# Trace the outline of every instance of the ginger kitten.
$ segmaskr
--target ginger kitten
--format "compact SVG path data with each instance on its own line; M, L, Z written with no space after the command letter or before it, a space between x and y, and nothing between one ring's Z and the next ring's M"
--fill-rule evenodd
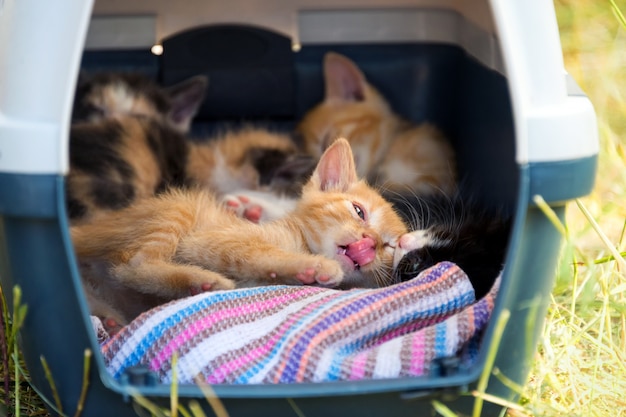
M368 179L371 184L391 193L428 195L437 192L452 193L456 188L456 165L454 151L442 133L434 126L426 123L414 125L395 114L385 99L367 80L356 64L346 57L329 51L324 58L323 69L325 85L325 95L323 101L308 112L298 125L297 130L303 138L306 151L314 156L318 156L339 137L347 138L353 149L358 174Z
M402 220L389 203L363 181L358 179L350 146L346 140L340 139L333 143L323 154L293 211L283 218L262 224L256 224L236 216L217 201L212 194L202 190L173 190L152 198L144 199L116 213L103 213L90 223L71 227L71 233L85 288L95 315L114 318L119 324L125 324L142 311L163 302L202 291L271 284L302 285L319 285L331 287L369 287L390 284L395 245L407 230Z

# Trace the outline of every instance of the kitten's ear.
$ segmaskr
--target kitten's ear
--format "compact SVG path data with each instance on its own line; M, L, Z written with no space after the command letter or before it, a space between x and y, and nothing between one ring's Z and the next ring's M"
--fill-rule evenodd
M189 131L192 119L196 114L205 97L208 81L208 77L199 75L193 77L167 88L166 91L170 99L171 107L168 117L171 124L178 130L184 133Z
M329 147L326 150L321 157L311 177L310 183L314 184L319 189L323 191L331 190L344 192L353 184L358 181L353 155L348 141L343 138L339 138Z
M339 53L329 52L324 56L324 61L325 99L338 99L350 101L363 101L365 98L365 94L367 87L367 83L364 75L354 62Z

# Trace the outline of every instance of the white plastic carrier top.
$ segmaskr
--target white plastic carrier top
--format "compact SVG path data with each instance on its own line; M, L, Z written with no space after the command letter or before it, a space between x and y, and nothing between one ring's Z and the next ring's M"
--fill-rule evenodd
M308 0L290 1L278 0L248 3L244 0L219 1L191 0L175 3L163 0L109 2L102 0L95 5L95 14L104 15L153 13L155 17L154 44L173 33L196 25L228 22L253 24L273 29L292 38L295 50L307 43L418 41L457 43L487 66L506 73L511 94L516 132L516 159L519 164L572 160L597 155L598 149L595 115L590 101L583 95L568 95L557 24L552 2L541 0L512 1L508 0L390 0ZM92 0L74 1L0 0L0 172L26 174L65 174L68 169L68 132L75 82L94 4ZM93 24L88 45L97 47L102 40L98 38L98 29L107 26Z

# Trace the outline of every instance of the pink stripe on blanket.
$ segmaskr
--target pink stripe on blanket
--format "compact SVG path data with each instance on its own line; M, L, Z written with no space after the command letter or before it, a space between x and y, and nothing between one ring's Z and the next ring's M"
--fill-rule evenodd
M219 322L234 317L253 312L260 312L287 303L300 297L294 293L282 295L278 297L250 305L249 304L214 312L210 315L206 316L190 325L166 344L150 363L150 369L159 369L164 362L168 361L179 348L187 343L204 330L209 328Z
M348 379L351 380L362 380L365 374L365 370L368 354L367 352L363 352L356 355L353 361L351 369L351 373Z
M213 384L223 383L226 376L234 374L239 370L243 368L246 364L266 355L274 348L276 348L278 341L283 338L285 333L292 328L293 324L300 319L326 302L328 300L322 299L316 303L310 304L303 310L293 315L281 325L281 326L268 342L261 346L252 350L248 354L234 360L228 362L215 369L211 375L207 378L207 382Z
M423 375L425 370L424 366L426 362L425 353L425 343L424 332L419 332L412 336L411 343L412 354L410 362L410 374L418 376Z

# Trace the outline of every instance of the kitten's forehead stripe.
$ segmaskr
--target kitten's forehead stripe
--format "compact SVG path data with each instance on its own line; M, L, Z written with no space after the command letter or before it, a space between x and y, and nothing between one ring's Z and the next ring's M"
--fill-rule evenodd
M118 82L111 89L107 90L109 94L106 98L109 105L115 114L124 113L129 113L132 111L134 103L134 98L132 94L124 83Z

